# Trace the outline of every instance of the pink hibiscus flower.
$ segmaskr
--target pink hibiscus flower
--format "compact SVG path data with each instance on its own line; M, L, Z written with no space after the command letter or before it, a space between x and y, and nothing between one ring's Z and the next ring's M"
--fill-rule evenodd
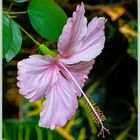
M104 30L106 21L104 17L97 18L97 17L93 18L91 22L87 26L87 20L84 15L85 11L83 3L77 6L76 11L74 12L72 17L68 19L66 24L63 29L61 36L59 37L58 46L58 53L55 57L47 55L46 56L38 55L33 55L28 58L23 60L18 63L18 78L17 76L18 81L17 85L20 89L19 91L21 95L22 95L31 102L33 102L39 99L45 95L46 98L43 104L45 106L40 114L39 126L48 128L53 129L56 127L63 127L67 122L75 113L78 106L77 96L81 96L81 92L91 108L96 119L97 124L101 124L101 131L98 133L104 137L104 131L109 132L109 130L104 127L103 122L104 118L101 117L95 107L91 103L83 91L82 88L86 79L88 78L87 76L91 69L94 63L94 58L100 54L104 46L105 38Z

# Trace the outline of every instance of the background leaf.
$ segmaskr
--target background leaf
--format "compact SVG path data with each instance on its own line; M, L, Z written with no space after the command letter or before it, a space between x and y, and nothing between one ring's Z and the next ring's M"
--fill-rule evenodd
M35 30L42 36L48 40L55 41L57 41L62 31L64 24L66 23L67 17L65 13L56 3L52 2L49 0L32 0L29 6L28 10L29 14L28 14L32 25Z
M11 19L9 19L9 23L10 23L8 28L11 30L11 39L9 40L10 44L9 48L6 54L5 53L5 58L7 62L8 62L13 59L20 50L22 42L22 35L20 29L18 27L17 23L15 22Z
M10 45L10 41L8 41L12 39L12 33L9 27L10 26L10 22L7 16L5 15L7 14L3 14L3 31L2 29L3 39L2 37L3 41L3 57L4 57L8 50Z
M48 140L52 140L53 139L52 136L56 137L55 138L55 139L60 140L64 140L64 138L60 135L59 134L57 130L56 131L52 131L49 129L39 127L37 123L37 119L33 119L33 118L31 119L29 118L27 119L20 120L16 119L5 119L3 123L3 127L4 131L3 136L3 140L46 140L44 139ZM62 131L64 130L60 128L61 132Z
M137 60L137 38L133 38L132 42L127 50L128 54L133 58Z

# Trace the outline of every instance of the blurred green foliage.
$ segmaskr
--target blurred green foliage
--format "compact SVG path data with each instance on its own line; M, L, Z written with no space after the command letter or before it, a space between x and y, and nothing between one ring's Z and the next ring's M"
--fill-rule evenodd
M89 0L82 0L85 3L86 15L89 21L95 16L105 16L108 20L106 24L106 40L105 47L101 55L97 58L94 66L85 85L84 90L102 109L106 117L106 125L110 130L111 134L105 139L110 140L137 140L137 0L110 0L106 1L102 0L95 1ZM23 34L23 43L19 54L11 61L7 63L3 60L3 80L4 84L3 93L3 140L10 140L62 140L66 139L71 140L93 140L102 139L97 137L98 127L94 124L94 120L90 115L84 100L79 97L79 107L76 113L64 128L58 128L53 131L52 130L38 127L39 113L41 111L43 99L41 99L34 103L30 103L19 95L16 85L17 68L16 67L18 61L28 57L31 54L37 53L37 47L29 40L27 36ZM39 42L45 42L34 30L31 26L27 14L22 15L13 15L15 21L21 25L33 35ZM26 11L30 2L31 1L24 2L24 0L13 0L18 2L17 3L13 2L11 7L11 1L7 0L3 0L3 10L6 11L10 8L13 11ZM69 17L75 9L76 5L82 1L76 0L55 0L65 11Z

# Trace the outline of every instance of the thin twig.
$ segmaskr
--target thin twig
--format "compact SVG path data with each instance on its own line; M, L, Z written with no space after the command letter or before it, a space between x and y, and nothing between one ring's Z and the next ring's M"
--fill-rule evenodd
M6 13L10 15L15 14L13 15L18 14L27 14L28 12L29 11L25 11L13 12L4 11L2 12Z
M33 42L39 46L42 45L32 37L22 26L18 24L19 28L30 38Z
M10 11L13 5L13 1L12 1L7 11L8 13Z

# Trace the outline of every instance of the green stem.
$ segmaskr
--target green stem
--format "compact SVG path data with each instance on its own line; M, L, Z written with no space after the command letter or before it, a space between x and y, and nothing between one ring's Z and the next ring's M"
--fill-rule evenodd
M7 14L27 14L29 12L27 11L22 11L18 12L7 12Z
M18 140L23 140L23 127L21 121L18 127L19 131L18 132Z
M46 46L43 44L41 44L32 37L23 27L18 24L19 28L31 39L34 43L38 45L41 52L45 55L47 55L56 56L57 54L51 50Z
M43 137L41 129L37 126L35 126L35 127L37 134L37 139L39 140L43 140Z
M25 140L30 140L30 128L27 124L25 127Z
M17 23L18 27L32 40L35 44L39 46L39 50L43 53L41 54L48 55L55 56L58 54L48 48L46 45L40 43L36 40L33 38L33 36L28 33L21 25ZM8 12L4 12L10 19L11 17L12 16L8 15Z
M8 13L10 11L13 5L13 1L12 1L7 11Z
M30 38L33 42L39 46L42 45L32 37L22 26L18 24L19 28Z

